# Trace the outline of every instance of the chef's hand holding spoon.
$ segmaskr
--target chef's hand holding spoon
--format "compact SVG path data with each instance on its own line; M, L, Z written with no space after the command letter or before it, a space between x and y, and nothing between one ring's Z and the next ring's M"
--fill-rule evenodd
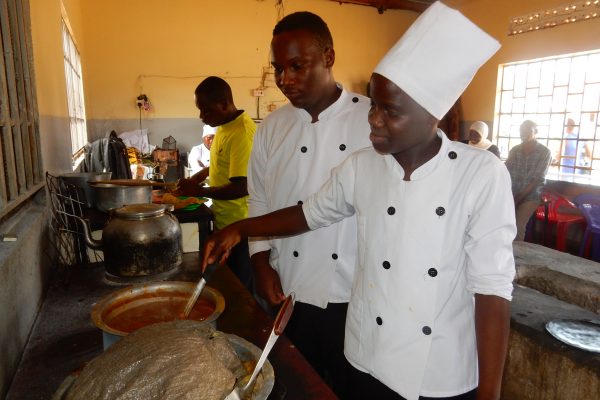
M236 228L237 223L228 226L221 230L215 232L208 238L204 246L203 257L201 266L203 273L207 265L215 263L223 264L230 255L231 249L240 242L241 236L239 232Z
M252 262L256 276L256 292L272 306L281 304L286 298L283 292L278 274L271 266L269 262L269 251L260 252L252 256ZM229 256L232 248L241 241L241 236L239 232L236 228L236 224L233 224L213 234L207 241L204 248L204 257L202 265L203 272L207 265L217 262L222 265Z
M259 237L296 235L310 230L307 223L302 210L302 206L298 205L279 210L259 217L251 218L239 221L226 227L210 236L206 243L205 243L201 267L203 272L207 265L217 262L221 264L229 257L232 248L242 240L250 236Z

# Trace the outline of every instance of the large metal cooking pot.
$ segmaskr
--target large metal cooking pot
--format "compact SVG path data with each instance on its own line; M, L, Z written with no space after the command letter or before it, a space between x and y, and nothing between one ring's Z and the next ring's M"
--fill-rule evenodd
M88 182L110 180L112 173L110 172L86 172L82 173L68 173L60 175L59 178L64 182L75 186L82 189L84 193L86 206L89 208L95 207L95 197Z
M105 350L116 341L128 333L111 323L124 313L131 312L133 308L140 308L149 304L158 305L173 302L182 304L181 312L195 288L196 282L165 281L134 285L111 293L94 305L91 315L94 324L103 331L103 346ZM225 308L225 301L223 295L217 290L206 285L199 297L214 306L214 311L200 322L213 325L216 329L216 321ZM168 321L168 316L165 316L164 321Z
M182 234L179 221L169 212L173 211L173 205L149 204L134 204L122 207L112 211L110 219L103 230L101 242L92 238L87 221L79 218L83 225L87 243L89 247L103 251L106 270L109 274L119 277L136 277L152 275L168 271L180 265L182 261Z
M107 212L113 209L122 207L125 205L131 204L152 203L152 186L126 186L114 184L102 183L92 183L91 187L95 197L95 207L101 211Z

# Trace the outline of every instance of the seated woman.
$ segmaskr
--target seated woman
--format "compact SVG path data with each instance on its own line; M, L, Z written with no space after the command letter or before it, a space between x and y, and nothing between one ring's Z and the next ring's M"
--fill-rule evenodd
M468 139L468 144L475 147L490 151L494 154L499 158L500 158L499 148L487 139L488 133L488 127L486 123L482 121L475 121L471 126L469 132Z

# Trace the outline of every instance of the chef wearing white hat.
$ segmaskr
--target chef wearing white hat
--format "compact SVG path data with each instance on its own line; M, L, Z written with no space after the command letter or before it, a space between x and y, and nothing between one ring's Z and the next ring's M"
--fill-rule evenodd
M203 133L202 137L203 143L192 148L188 157L188 163L191 170L191 175L196 173L205 168L209 167L210 163L210 149L216 132L216 128L205 124L203 128Z
M459 13L437 1L421 15L377 66L370 80L371 108L369 118L373 148L358 151L333 170L330 180L303 204L237 223L222 231L206 244L204 264L222 256L242 236L288 235L325 226L356 214L358 226L358 263L346 321L345 354L354 368L351 392L356 399L498 399L509 333L509 307L515 270L512 248L516 227L509 174L503 164L492 154L449 139L436 125L468 85L478 68L496 52L500 44Z

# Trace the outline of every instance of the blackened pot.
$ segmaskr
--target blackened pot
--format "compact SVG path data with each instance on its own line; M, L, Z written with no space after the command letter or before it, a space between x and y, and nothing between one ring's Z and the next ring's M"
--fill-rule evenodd
M151 204L133 204L113 210L109 221L103 231L101 241L94 240L91 236L86 222L84 224L86 240L89 247L103 251L106 271L110 274L120 277L136 277L152 275L168 271L180 265L182 261L182 236L180 224L174 216L169 212L173 210L173 205Z

